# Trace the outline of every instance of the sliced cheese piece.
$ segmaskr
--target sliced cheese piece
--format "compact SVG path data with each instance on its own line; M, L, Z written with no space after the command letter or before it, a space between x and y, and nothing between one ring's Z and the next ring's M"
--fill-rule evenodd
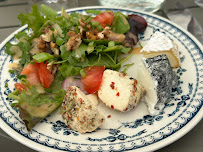
M123 112L128 111L129 111L134 108L138 103L144 92L144 90L141 86L136 79L131 78L128 76L122 73L116 71L110 70L105 70L103 74L102 83L98 92L98 96L101 100L104 103L109 107Z
M104 116L98 112L97 107L98 102L96 97L91 95L92 96L88 96L83 93L78 87L74 86L69 86L67 90L67 91L66 95L62 104L62 109L63 113L62 115L64 119L66 125L71 128L81 133L92 132L102 124L104 120Z
M157 56L156 56L152 58L144 58L142 59L140 55L140 60L143 60L143 63L139 62L139 69L137 69L138 72L137 79L140 83L146 90L146 93L144 97L145 99L146 104L148 105L148 109L151 115L155 115L160 113L160 112L163 108L166 102L169 100L172 89L176 87L177 82L177 78L171 67L168 59L166 55L165 54Z
M85 96L92 102L92 104L98 105L99 101L98 102L97 95L95 94L89 94Z
M170 62L171 66L171 67L175 68L180 66L180 59L179 55L178 46L174 43L176 42L171 41L164 33L157 31L152 35L152 36L149 41L142 49L140 52L144 55L145 58L149 58L163 54L166 54Z

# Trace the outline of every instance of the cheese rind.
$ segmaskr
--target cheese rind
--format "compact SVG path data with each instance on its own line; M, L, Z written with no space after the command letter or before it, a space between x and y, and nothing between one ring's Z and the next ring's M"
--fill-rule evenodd
M143 86L142 88L140 84L139 85L136 79L131 78L128 76L122 73L116 71L110 70L105 70L103 74L102 83L98 92L98 96L101 100L104 103L109 107L116 110L123 111L121 112L129 111L134 108L138 103L144 92Z
M172 88L175 88L177 83L177 79L176 75L173 71L171 67L168 59L166 55L165 54L157 56L156 56L152 58L144 58L143 61L145 66L147 70L143 73L145 73L145 77L147 76L149 80L149 83L147 84L148 83L143 84L145 88L145 84L146 85L152 85L145 89L147 90L146 91L145 102L147 103L150 114L153 115L157 114L163 109L164 105L169 99L171 95Z
M80 89L75 86L69 86L67 90L67 92L63 102L62 105L63 114L62 115L64 119L66 125L71 128L81 133L92 132L102 124L104 120L104 116L98 112L97 107L98 102L96 97L90 96L86 96L84 93L80 91Z
M152 36L147 44L147 45L144 46L140 52L144 55L145 58L149 58L163 54L166 54L170 62L171 66L171 67L175 68L180 66L180 59L179 54L178 47L175 42L171 41L164 33L157 31L152 35Z

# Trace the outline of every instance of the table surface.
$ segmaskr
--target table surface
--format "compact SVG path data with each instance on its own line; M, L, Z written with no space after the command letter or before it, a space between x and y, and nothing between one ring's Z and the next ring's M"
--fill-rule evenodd
M21 12L19 11L26 12L27 12L29 7L28 2L30 0L0 0L0 21L1 19L0 26L0 43L8 36L14 31L19 28L21 24L20 23L17 18L17 15ZM159 150L156 151L158 152L192 152L190 151L199 152L203 152L203 120L201 120L192 130L180 139L173 143ZM189 9L200 24L202 28L203 26L203 17L202 19L203 8L198 7L193 1L194 0L167 0L160 10L155 13L163 17L167 18L167 15L165 14L166 10L167 10L171 11L176 10L176 4L179 2ZM15 152L35 152L35 151L19 143L13 139L5 133L0 129L0 151ZM79 0L79 7L86 6L96 6L100 5L98 1L96 0Z

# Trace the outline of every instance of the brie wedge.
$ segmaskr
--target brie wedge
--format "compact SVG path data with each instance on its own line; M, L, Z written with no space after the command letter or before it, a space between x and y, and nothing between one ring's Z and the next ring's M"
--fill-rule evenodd
M174 42L167 37L164 33L157 31L151 36L151 37L148 43L144 46L140 52L144 55L145 58L152 58L152 57L164 54L166 54L170 62L171 66L171 67L175 68L180 66L180 59L179 54L178 47L175 42Z

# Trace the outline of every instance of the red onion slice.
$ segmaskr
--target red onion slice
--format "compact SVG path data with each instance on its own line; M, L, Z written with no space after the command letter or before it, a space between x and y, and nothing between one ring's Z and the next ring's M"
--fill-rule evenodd
M67 90L68 87L71 86L77 86L79 89L80 87L80 89L83 93L87 95L88 94L84 89L84 87L81 81L81 78L83 77L79 76L69 76L71 77L67 77L63 82L62 85L62 89Z

